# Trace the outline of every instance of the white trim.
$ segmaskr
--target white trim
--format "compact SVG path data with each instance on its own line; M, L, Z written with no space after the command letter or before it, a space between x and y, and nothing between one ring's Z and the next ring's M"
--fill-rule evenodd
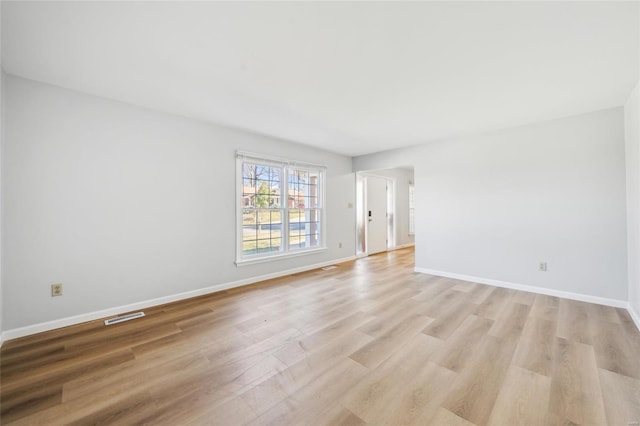
M274 259L297 256L304 251L311 253L326 250L326 225L327 221L326 202L326 189L327 167L322 165L292 161L240 151L236 151L236 258L235 262L236 266L258 263ZM243 219L243 190L244 186L243 173L245 161L263 164L279 168L281 173L281 193L280 205L279 209L273 208L273 211L281 211L281 250L273 253L262 253L245 256L243 252L243 234L244 230ZM320 247L296 249L289 248L289 209L288 205L289 183L289 172L293 169L319 173L319 189L320 207L310 207L303 210L319 210L321 215L320 222Z
M408 187L409 191L409 205L408 210L409 216L408 221L409 219L409 231L408 235L410 236L415 235L415 184L410 181Z
M327 165L313 163L301 161L275 156L238 150L236 152L236 159L245 159L257 161L263 161L272 162L273 165L277 165L282 166L286 165L300 167L306 167L314 169L320 168L327 169Z
M364 187L365 187L363 178L360 172L356 172L354 177L355 181L355 206L354 210L355 222L354 235L357 258L361 258L366 257L366 252L359 250L363 249L362 245L366 242L365 238L364 211L364 193L365 195ZM362 232L360 232L360 226L362 226Z
M506 288L553 296L586 302L622 308L628 308L628 302L621 300L607 298L557 290L534 286L513 283L491 279L441 271L424 268L415 267L414 270L416 272L456 279Z
M320 252L328 251L328 247L320 247L318 248L310 249L298 251L293 251L282 253L267 255L261 257L251 258L247 258L242 260L238 260L234 263L238 266L245 266L253 264L262 263L268 262L276 260L282 260L295 257L314 254L318 254Z
M87 313L23 327L4 331L2 335L3 340L8 340L55 329L104 318L125 313L208 294L284 276L355 260L356 256L350 256L345 258L335 259L311 265L304 266L235 281L227 283L223 283L200 289L162 297L130 304Z
M631 317L639 331L640 331L640 316L635 310L631 304L632 303L628 303L626 307Z
M408 244L403 244L398 246L392 247L387 249L387 251L393 251L402 249L410 247L415 246L415 243L406 243Z
M397 235L397 223L398 219L396 207L396 193L397 179L395 178L387 177L386 193L387 211L387 251L389 248L389 243L391 242L391 246L392 248L396 247ZM390 213L393 220L392 227L389 226L389 217ZM388 235L391 229L392 235ZM389 207L391 207L391 214L389 211ZM391 206L388 205L391 201ZM389 189L391 186L391 192Z

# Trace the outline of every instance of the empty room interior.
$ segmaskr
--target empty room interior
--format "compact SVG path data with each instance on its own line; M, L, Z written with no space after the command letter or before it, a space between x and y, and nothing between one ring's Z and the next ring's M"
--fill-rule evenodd
M640 1L502 2L413 2L5 1L1 2L0 101L0 423L10 425L116 424L185 425L640 425Z

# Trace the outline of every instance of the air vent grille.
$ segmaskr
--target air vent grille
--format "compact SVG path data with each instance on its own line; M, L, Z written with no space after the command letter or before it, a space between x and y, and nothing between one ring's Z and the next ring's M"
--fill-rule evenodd
M122 322L127 321L145 316L144 312L136 312L138 313L134 313L121 316L109 319L104 321L105 325L111 325Z

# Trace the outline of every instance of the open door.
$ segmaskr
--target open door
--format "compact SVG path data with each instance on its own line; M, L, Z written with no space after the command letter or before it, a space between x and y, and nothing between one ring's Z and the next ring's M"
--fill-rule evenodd
M366 205L365 216L367 233L366 244L367 254L369 255L385 251L387 250L387 230L388 226L387 217L387 178L372 176L366 176Z

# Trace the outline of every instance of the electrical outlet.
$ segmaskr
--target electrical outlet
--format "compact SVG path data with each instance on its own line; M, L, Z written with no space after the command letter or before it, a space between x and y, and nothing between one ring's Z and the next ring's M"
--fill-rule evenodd
M342 248L342 244L340 241L339 246L339 248Z
M544 272L548 271L547 270L547 262L540 262L539 265L539 271Z
M62 283L58 283L56 284L52 284L51 287L51 295L52 297L61 296L63 295L63 292Z

